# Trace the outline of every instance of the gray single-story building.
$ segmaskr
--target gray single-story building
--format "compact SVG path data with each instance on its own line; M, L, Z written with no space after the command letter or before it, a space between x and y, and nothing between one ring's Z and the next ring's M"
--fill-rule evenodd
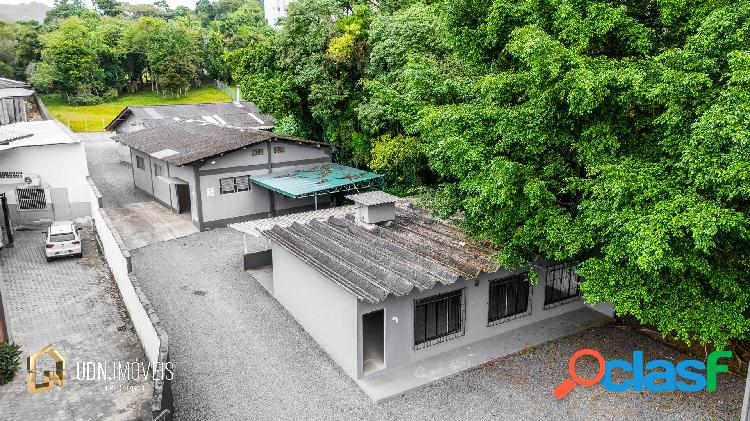
M380 175L331 163L331 145L298 138L278 135L267 131L209 123L204 121L172 119L171 123L149 129L116 135L115 139L127 148L132 161L133 185L177 213L190 217L199 230L224 226L232 222L261 218L329 206L334 195L340 192L380 185L383 179Z
M493 250L471 241L450 223L433 218L427 212L384 192L374 191L348 196L355 205L229 225L246 234L246 245L252 236L267 246L245 251L250 255L263 256L271 263L272 275L262 280L259 268L257 276L263 285L341 367L351 377L375 400L394 395L509 353L573 332L588 325L608 320L612 315L611 306L601 305L593 308L582 301L578 284L580 280L573 269L540 259L524 269L509 270L498 265L492 258ZM536 270L539 282L531 285L527 274Z
M225 102L138 106L129 106L124 109L106 126L105 130L114 131L118 134L133 132L172 124L175 119L202 121L218 125L224 125L243 128L254 128L264 130L271 130L277 121L270 115L262 113L254 103L245 101L240 102ZM130 156L127 148L118 143L117 147L120 160L124 162L130 162Z

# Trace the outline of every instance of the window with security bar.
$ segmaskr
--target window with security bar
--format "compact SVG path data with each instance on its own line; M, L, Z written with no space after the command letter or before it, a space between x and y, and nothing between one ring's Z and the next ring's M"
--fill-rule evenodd
M30 188L20 188L16 190L17 195L18 207L19 210L46 210L47 208L45 193L44 189Z
M545 302L545 308L556 305L562 304L580 298L579 286L580 278L576 273L574 268L567 268L562 265L554 265L546 267Z
M527 275L524 273L496 280L492 280L489 285L488 326L499 324L529 314L529 310L530 286L527 280Z
M237 177L229 177L220 179L220 194L226 194L239 192L243 191L247 191L251 190L250 176L241 176Z
M243 176L239 177L235 178L236 191L246 191L250 190L250 187L249 176Z
M464 320L465 316L464 289L463 289L415 300L414 329L414 337L415 349L420 349L464 335Z

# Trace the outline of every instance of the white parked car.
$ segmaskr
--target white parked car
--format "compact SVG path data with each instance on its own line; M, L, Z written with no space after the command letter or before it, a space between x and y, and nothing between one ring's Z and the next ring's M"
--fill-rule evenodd
M71 256L82 257L82 248L80 234L80 229L71 221L56 221L51 224L48 231L44 233L46 237L45 253L48 262L57 257Z

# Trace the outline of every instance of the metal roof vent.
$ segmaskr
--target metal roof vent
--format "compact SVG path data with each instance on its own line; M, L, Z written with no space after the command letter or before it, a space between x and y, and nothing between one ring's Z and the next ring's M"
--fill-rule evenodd
M355 219L364 223L373 224L394 220L395 218L395 204L399 197L380 191L372 191L348 196L345 197L355 202L354 211Z

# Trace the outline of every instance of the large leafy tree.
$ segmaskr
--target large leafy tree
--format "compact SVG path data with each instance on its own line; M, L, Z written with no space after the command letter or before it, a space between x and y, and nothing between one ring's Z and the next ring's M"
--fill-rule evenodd
M146 58L150 75L156 83L157 90L172 95L179 95L186 92L191 86L198 82L199 65L201 61L201 54L199 32L195 29L177 21L166 23L157 28L155 32L148 37L147 45Z
M46 12L45 23L50 24L71 17L76 16L80 17L93 14L93 12L87 9L83 0L55 0L52 8Z
M471 91L463 93L456 103L427 106L420 111L422 118L411 128L424 138L431 166L444 181L445 211L463 210L465 227L474 235L491 240L501 249L497 259L509 266L519 266L541 254L576 266L585 279L581 287L588 299L612 301L618 314L628 314L682 338L724 344L730 339L747 337L750 294L750 205L748 193L750 121L747 116L746 48L750 33L750 4L744 1L730 7L705 1L693 15L675 18L672 10L656 8L657 19L644 19L625 5L602 2L493 1L480 5L468 0L451 3L446 14L458 40L454 47L483 70L474 76Z
M35 86L47 89L54 89L70 97L78 94L95 95L104 87L104 71L99 65L97 53L101 50L101 39L94 35L92 23L73 17L60 22L58 29L44 36L44 47L41 53L41 63L36 73L31 77L31 81Z
M406 193L424 185L428 204L445 217L460 210L467 233L492 243L500 250L495 258L508 267L521 266L541 255L576 267L585 280L581 287L588 299L613 301L618 314L629 314L681 338L720 345L748 336L750 291L750 88L750 3L746 1L700 0L688 2L637 0L446 0L431 2L379 2L379 9L331 0L300 0L292 5L278 35L258 41L230 55L233 75L251 96L282 118L282 127L339 144L339 159L388 172L390 188Z

